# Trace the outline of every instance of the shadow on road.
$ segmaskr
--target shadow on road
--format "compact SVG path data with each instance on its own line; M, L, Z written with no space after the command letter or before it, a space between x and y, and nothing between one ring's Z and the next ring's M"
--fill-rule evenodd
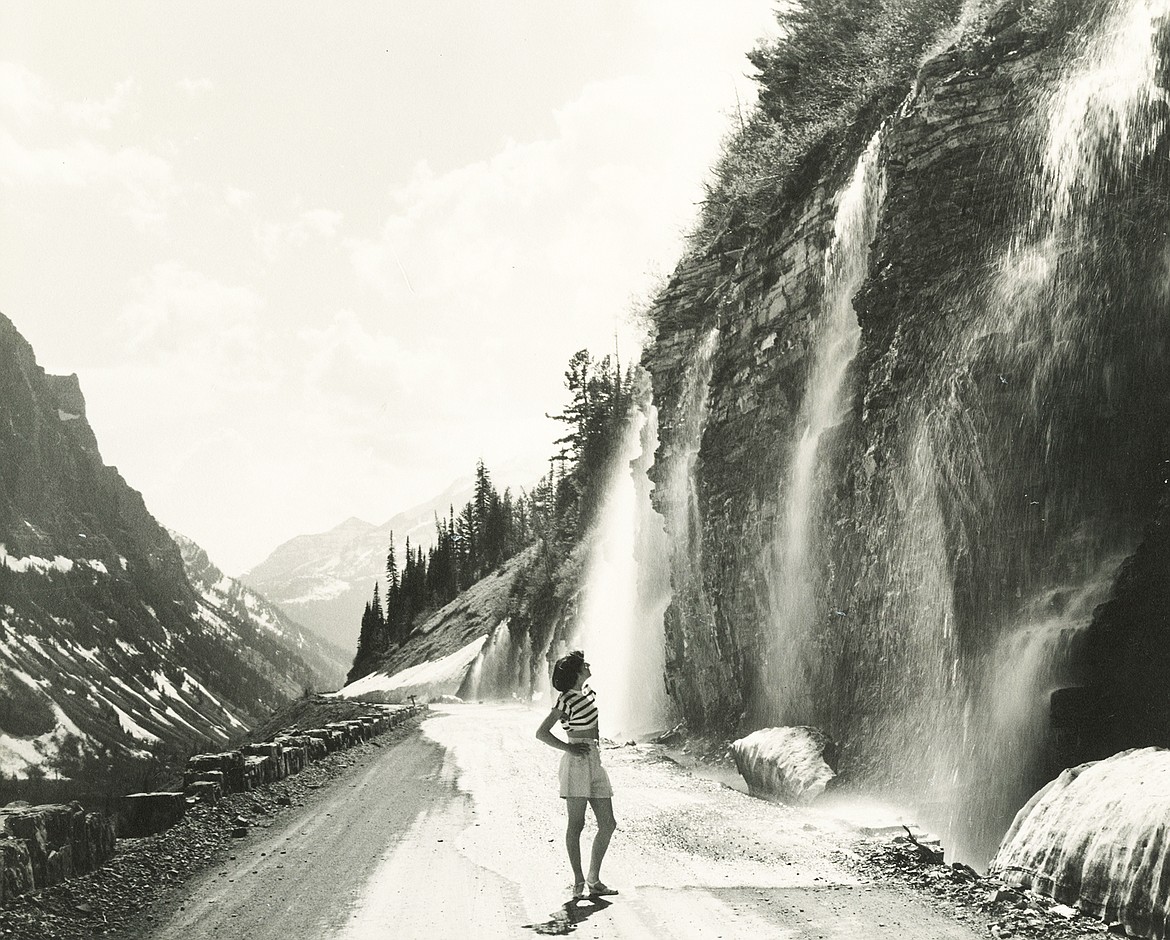
M584 921L594 914L603 910L612 903L601 898L586 898L567 901L544 922L522 925L526 929L531 929L538 935L561 936L570 934L578 924Z

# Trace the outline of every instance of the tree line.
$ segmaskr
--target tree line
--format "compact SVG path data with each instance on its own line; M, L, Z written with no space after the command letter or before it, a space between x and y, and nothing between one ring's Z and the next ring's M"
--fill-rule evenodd
M617 356L596 359L584 349L571 357L564 377L570 400L561 412L548 417L564 425L564 434L556 440L548 471L530 490L514 496L508 488L499 493L483 460L477 462L473 495L457 514L452 505L446 517L436 517L434 542L426 551L407 540L400 557L391 532L386 559L384 582L377 582L363 612L357 650L347 683L373 671L385 653L402 644L421 621L524 549L535 546L533 561L518 580L518 624L536 620L527 629L542 629L553 614L546 600L564 595L561 566L596 517L603 498L605 472L620 448L621 432L630 413L633 394L633 371L622 372Z

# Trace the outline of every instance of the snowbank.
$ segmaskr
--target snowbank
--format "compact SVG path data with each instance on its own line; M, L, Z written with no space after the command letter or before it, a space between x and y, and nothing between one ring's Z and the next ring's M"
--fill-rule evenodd
M989 868L1008 882L1035 890L1104 920L1122 922L1133 935L1166 938L1170 912L1170 750L1150 747L1121 752L1107 759L1070 768L1044 787L1019 811Z
M836 774L825 760L825 752L832 749L832 744L824 733L812 727L797 726L762 729L732 743L732 750L738 770L747 783L751 794L794 805L807 804L820 795Z

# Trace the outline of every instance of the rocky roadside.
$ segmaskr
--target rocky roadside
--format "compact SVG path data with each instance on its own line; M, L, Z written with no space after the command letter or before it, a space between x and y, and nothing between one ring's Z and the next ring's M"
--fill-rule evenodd
M998 940L1041 938L1045 940L1083 940L1123 932L1041 895L1011 887L992 876L982 876L963 864L932 864L923 861L918 850L906 836L888 840L864 840L854 847L855 855L840 860L870 879L901 884L930 899L938 909Z
M198 804L189 808L183 819L167 831L139 839L118 839L116 855L99 870L18 898L0 911L0 937L16 940L79 940L100 936L130 939L154 920L155 914L191 877L212 864L233 857L233 848L247 838L248 831L270 827L276 818L294 808L311 805L322 790L355 768L370 762L382 748L414 734L425 713L418 713L375 739L329 755L310 764L299 773L255 791L231 794L215 805Z

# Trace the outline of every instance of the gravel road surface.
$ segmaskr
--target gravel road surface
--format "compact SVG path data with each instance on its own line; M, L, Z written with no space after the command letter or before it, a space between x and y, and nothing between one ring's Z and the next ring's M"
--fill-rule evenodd
M543 713L520 705L464 705L438 708L419 734L389 748L310 807L284 816L269 830L242 843L233 859L202 874L148 936L152 938L282 940L286 937L407 940L452 936L463 940L573 934L597 938L752 938L948 940L981 936L911 890L866 882L845 862L853 837L822 817L755 800L716 782L689 775L651 746L611 747L602 752L616 791L614 806L619 825L602 877L622 892L612 899L572 902L563 845L563 804L556 794L556 754L532 736Z

